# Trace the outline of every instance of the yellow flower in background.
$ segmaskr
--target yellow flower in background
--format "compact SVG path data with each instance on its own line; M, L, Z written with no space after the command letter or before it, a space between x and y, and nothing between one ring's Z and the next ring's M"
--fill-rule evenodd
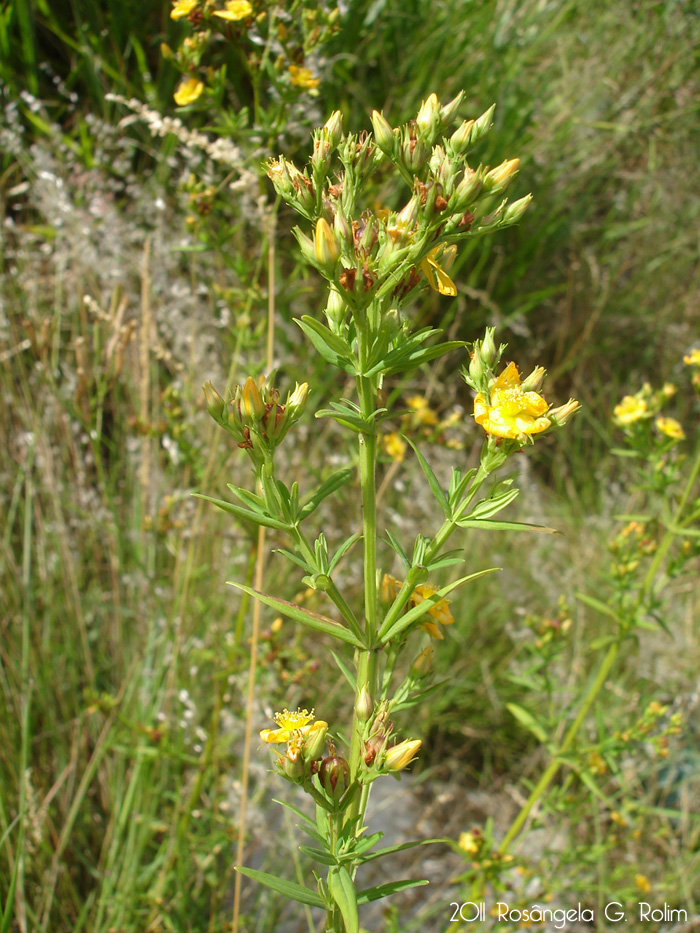
M176 20L187 16L198 6L198 0L178 0L174 4L170 14L171 19Z
M449 276L445 271L438 263L435 257L442 247L437 246L420 262L420 267L428 282L431 288L443 295L454 297L457 295L457 290L455 285Z
M429 619L420 623L421 627L434 639L443 640L444 637L438 625L446 626L454 623L454 619L449 609L449 601L443 598L437 601L427 612ZM389 603L395 599L403 584L400 580L388 574L384 574L381 587L381 597L383 602ZM437 588L430 584L426 583L415 587L409 601L410 607L416 607L426 600L431 598L438 592Z
M204 84L193 76L182 80L179 85L174 94L174 99L178 106L184 106L194 102L199 98L204 89Z
M695 348L688 354L683 357L683 362L687 365L700 366L700 348Z
M281 712L275 713L273 718L278 728L274 730L266 729L260 732L260 739L266 743L288 743L300 730L302 733L310 731L310 724L314 719L314 710L299 709L292 711L285 709Z
M291 64L289 68L290 81L292 85L302 88L309 89L313 89L319 86L320 82L320 78L315 77L311 71L307 67L298 66Z
M478 853L483 843L483 837L480 836L471 831L467 832L465 831L460 834L457 845L465 852L470 855L474 855Z
M636 874L635 879L635 884L639 891L643 893L649 893L651 890L651 884L649 880L645 875L641 874Z
M438 625L446 626L454 623L454 619L449 608L449 601L443 598L438 601L428 610L429 620L421 622L421 626L433 639L442 640L444 637ZM416 606L435 595L438 591L436 587L426 583L416 586L411 598L412 604Z
M659 431L672 439L681 440L685 438L685 434L681 425L676 419L669 417L658 417L656 420L656 426Z
M246 0L227 0L224 10L213 11L213 15L229 21L240 21L252 15L253 11L251 3Z
M404 460L407 446L405 442L398 433L393 432L383 436L383 445L386 452L395 462L401 462Z
M624 397L620 403L614 407L614 417L616 422L620 425L627 425L635 422L643 418L648 410L647 402L643 399L628 395Z
M432 426L437 425L439 420L436 412L430 408L425 397L420 395L415 395L406 399L407 406L414 411L419 422L425 425Z
M496 380L490 391L491 399L489 403L481 392L477 395L474 402L474 416L477 423L483 427L486 433L503 438L515 439L540 433L550 427L552 421L545 416L548 409L547 402L535 391L523 391L519 374L516 366L512 361Z

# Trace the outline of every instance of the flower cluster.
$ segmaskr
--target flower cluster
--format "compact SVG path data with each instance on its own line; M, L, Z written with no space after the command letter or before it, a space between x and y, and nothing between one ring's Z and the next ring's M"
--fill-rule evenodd
M502 456L531 442L533 436L564 425L579 408L579 404L574 398L559 407L552 408L539 392L546 372L539 365L523 380L514 362L510 362L497 377L495 372L506 346L495 347L493 329L487 329L485 338L473 345L469 367L463 371L463 378L477 393L474 402L474 418L487 434L492 445L499 447Z
M279 6L268 0L200 0L174 0L170 13L171 20L188 23L191 31L175 50L164 44L160 47L164 56L178 67L183 76L174 94L174 100L179 107L192 104L202 96L207 85L214 87L223 79L226 68L221 62L221 39L229 45L223 56L232 51L245 59L248 71L253 74L272 51L274 66L264 74L275 84L276 93L312 92L321 81L305 63L306 59L337 31L338 9L321 3L306 8L302 15L280 14ZM262 58L258 52L262 47L268 50ZM211 51L216 54L220 64L212 60Z
M314 720L314 710L298 709L294 711L284 710L273 715L277 729L265 729L260 732L260 739L267 744L286 744L286 754L278 759L278 766L282 774L294 783L303 783L311 779L311 775L318 772L318 764L326 739L328 723L321 720Z
M204 387L208 412L216 422L235 438L239 447L246 450L256 464L260 465L284 438L289 429L302 415L309 392L308 384L297 384L293 392L289 393L285 404L281 404L279 392L272 383L272 375L266 378L262 376L257 383L249 376L244 385L235 387L233 397L228 406L209 381Z
M393 303L424 282L441 294L455 296L456 288L446 271L454 258L457 244L468 237L518 222L529 202L530 195L508 206L504 199L494 208L493 197L503 193L517 172L518 159L509 159L494 169L469 167L465 156L490 128L493 107L476 120L464 121L457 130L449 134L462 100L462 93L442 107L434 93L427 97L414 121L393 129L377 111L372 114L373 134L343 135L338 111L314 135L314 149L309 163L302 171L283 157L270 161L267 172L278 194L314 226L313 240L297 228L295 232L305 258L316 267L350 308L366 307L373 298ZM361 209L357 202L359 187L377 167L388 162L411 188L409 200L399 211Z
M667 439L674 443L683 440L685 436L682 426L675 418L661 415L661 410L676 393L676 387L668 382L659 390L654 391L649 383L645 383L640 390L633 395L627 395L614 407L613 418L614 423L632 437L647 429L648 424L653 421L656 429L662 440Z

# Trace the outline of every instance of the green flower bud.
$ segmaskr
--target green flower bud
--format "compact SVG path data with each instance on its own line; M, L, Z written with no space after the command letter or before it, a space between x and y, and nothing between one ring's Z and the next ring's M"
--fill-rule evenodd
M387 749L384 761L384 768L389 771L396 772L403 770L416 756L422 744L420 740L406 740L391 748Z
M439 114L440 118L440 130L443 131L452 123L462 102L464 95L464 91L460 91L455 98L440 108Z
M349 766L347 760L339 756L334 755L330 755L323 759L319 768L319 778L323 787L332 799L337 803L340 799L347 788L349 783Z
M532 195L529 194L524 197L512 203L507 206L503 218L502 225L512 225L519 221L532 200Z
M473 118L472 120L464 121L456 131L452 135L449 142L452 150L455 155L460 155L467 151L471 145L472 129L475 124Z
M394 154L395 138L393 131L391 127L382 114L374 110L371 119L376 143L380 150L391 158Z

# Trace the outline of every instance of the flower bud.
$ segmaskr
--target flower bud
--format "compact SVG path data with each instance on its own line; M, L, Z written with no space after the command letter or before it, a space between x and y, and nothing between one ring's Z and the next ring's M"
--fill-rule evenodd
M432 664L433 650L432 646L428 646L412 661L410 668L410 674L415 678L421 678L426 676L430 671Z
M450 136L450 145L454 154L459 155L467 151L471 144L472 128L474 125L474 120L464 121L456 131Z
M285 756L282 760L282 769L286 777L293 782L297 782L302 779L304 770L304 760L302 752L301 745L298 741L291 741L287 747L287 752Z
M368 689L366 685L364 685L356 701L355 710L358 720L363 723L369 719L373 711L374 706Z
M500 355L497 351L494 338L495 332L495 328L486 328L485 335L479 346L480 353L482 358L487 365L492 366L498 361Z
M414 195L411 199L402 209L397 216L394 229L400 233L398 234L411 233L415 227L418 216L420 200L419 195Z
M244 409L247 416L251 421L257 422L261 420L265 411L258 387L252 377L248 376L244 385L242 393L242 400Z
M371 119L374 132L375 141L379 149L391 158L394 152L395 137L391 127L382 114L374 110Z
M206 401L206 410L215 421L220 424L226 421L226 404L223 399L215 389L210 381L204 384L203 389Z
M314 249L316 258L321 267L327 272L332 273L339 254L338 246L331 228L325 218L319 218L316 224L314 240Z
M546 370L541 366L537 366L521 383L521 388L523 392L532 391L538 392L542 385Z
M301 231L300 227L295 227L292 231L298 242L302 255L307 262L315 266L317 262L315 250L313 241Z
M406 740L391 748L387 749L384 764L384 768L389 771L396 772L403 770L416 756L422 744L420 740Z
M347 305L339 292L335 289L331 289L324 312L328 321L331 331L338 335L343 329L348 309Z
M424 166L430 154L430 150L421 139L412 134L410 124L409 127L404 133L400 154L403 165L413 174L417 174Z
M457 213L461 213L471 204L475 201L483 185L480 169L476 171L466 167L464 176L456 188L452 208Z
M520 219L529 205L533 196L529 194L524 197L512 203L507 206L503 218L502 225L511 225L517 223Z
M334 755L330 755L323 759L319 768L319 778L323 787L336 803L340 800L349 783L349 766L347 760L339 756Z
M440 118L440 129L443 130L451 124L464 97L464 92L463 90L458 93L456 97L440 108L439 114Z
M322 128L322 133L324 137L329 144L333 151L338 145L342 137L342 112L338 110L333 112Z
M551 409L547 412L547 416L557 428L564 426L573 415L580 407L580 403L576 400L572 398L565 404L556 408Z
M285 411L290 423L299 419L301 416L305 407L309 391L309 387L308 383L299 384L297 383L293 392L289 393L286 404Z
M470 145L473 146L489 131L492 125L492 119L495 108L495 103L483 114L476 120L471 134Z
M440 111L438 98L434 92L422 104L420 109L416 118L416 124L419 135L430 147L433 143L438 132L440 124Z
M506 160L498 166L487 173L483 179L484 188L487 192L495 194L505 190L505 189L518 169L519 159Z
M319 720L310 725L306 733L303 748L304 757L306 761L314 761L320 758L325 741L329 723Z

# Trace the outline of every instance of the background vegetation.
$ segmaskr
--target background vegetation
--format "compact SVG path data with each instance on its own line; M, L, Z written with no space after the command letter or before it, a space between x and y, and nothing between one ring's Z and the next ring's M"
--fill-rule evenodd
M585 407L566 431L521 459L522 515L560 528L556 540L481 543L480 560L507 568L453 604L456 622L435 663L452 681L415 725L426 739L420 765L399 791L428 834L458 834L493 815L497 834L547 760L540 743L506 708L515 702L546 722L576 703L610 620L575 593L607 597L615 589L608 542L620 532L616 517L662 509L652 482L638 483L635 461L614 454L613 405L646 382L679 386L669 410L686 425L688 459L697 445L697 405L682 358L698 341L698 188L695 182L700 102L700 19L693 4L673 1L599 5L572 0L358 0L340 5L323 44L311 47L316 4L280 4L283 23L305 23L298 48L320 80L317 89L290 88L286 63L262 62L240 33L212 46L207 92L171 124L179 72L160 44L179 49L188 27L153 0L99 4L16 0L0 6L0 392L0 572L0 930L224 930L230 928L233 850L239 801L250 607L224 585L227 579L253 579L255 536L191 497L193 490L219 496L243 457L220 438L203 410L202 383L231 384L264 367L270 255L277 275L275 356L281 382L310 381L310 410L342 390L308 352L291 319L315 308L320 284L301 267L286 212L272 213L273 195L259 166L272 153L305 160L312 127L340 107L350 128L368 128L373 107L398 124L433 90L444 100L466 89L465 117L497 104L494 129L478 155L486 164L521 157L516 197L532 190L535 202L520 226L464 249L455 266L456 300L425 294L415 316L470 341L492 323L521 367L545 364L552 398L578 397ZM665 628L630 642L590 719L580 752L600 757L567 772L536 816L513 897L664 902L696 914L698 754L698 590L692 575L678 575L658 613ZM323 653L292 627L265 619L256 718L279 706L317 705L330 720L336 698ZM436 470L477 449L467 389L450 376L460 361L450 359L440 378L387 387L397 406L420 394L445 430L417 416L400 429L434 437ZM262 755L252 756L248 862L274 871L272 834L284 859L297 858L295 830L275 813ZM403 920L376 917L376 930L442 929L470 886L454 882L462 863L453 853L433 867L437 893L404 907ZM302 479L354 455L307 417L287 450L289 476ZM386 514L420 531L423 480L410 459L396 464L386 455L383 498ZM312 930L311 921L247 887L245 930ZM620 750L611 739L634 731L650 701L663 702L684 721L666 752L644 732ZM267 588L293 596L298 585L279 558L267 556ZM338 500L323 520L345 537L357 518ZM542 633L558 633L542 682ZM377 200L391 199L378 180Z

